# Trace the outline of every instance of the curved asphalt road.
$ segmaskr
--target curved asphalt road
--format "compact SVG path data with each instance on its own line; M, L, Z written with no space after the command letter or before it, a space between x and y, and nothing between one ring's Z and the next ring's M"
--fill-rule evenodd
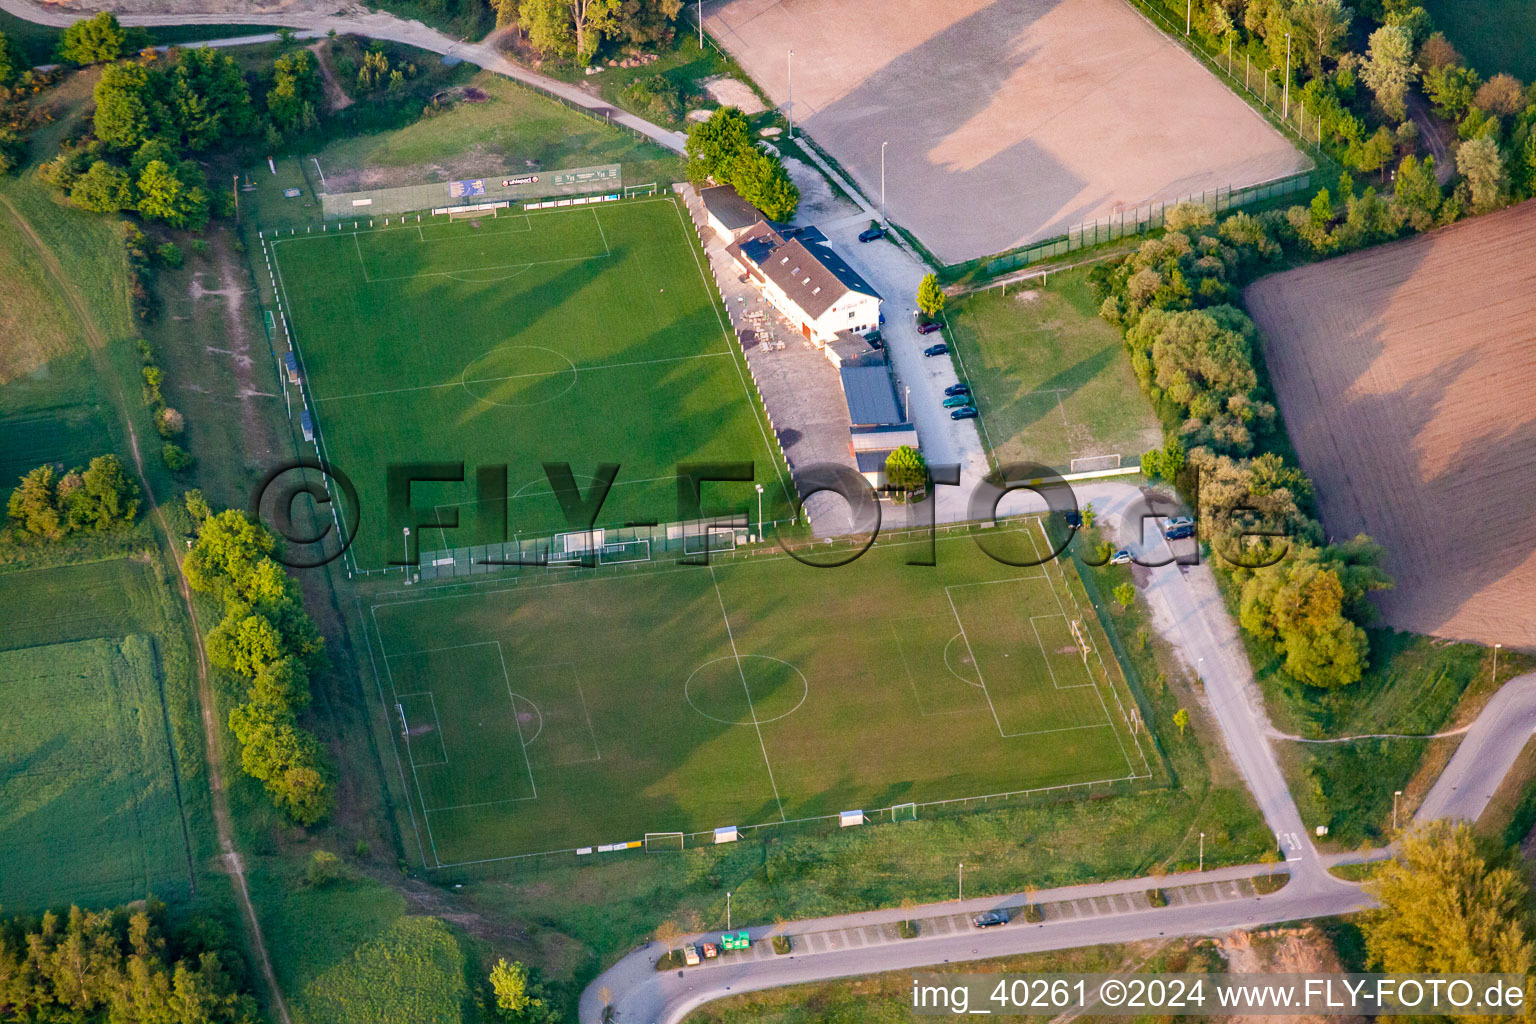
M623 111L573 85L536 73L507 59L491 45L459 41L424 24L382 12L358 12L351 9L330 14L312 11L236 12L201 13L190 9L168 14L123 14L119 20L126 26L228 25L233 19L245 24L292 28L308 39L324 35L330 30L396 42L443 55L451 55L482 68L537 87L639 133L672 151L683 152L685 136ZM0 10L34 23L63 27L88 16L90 12L76 12L26 0L0 0ZM238 40L216 40L225 46Z

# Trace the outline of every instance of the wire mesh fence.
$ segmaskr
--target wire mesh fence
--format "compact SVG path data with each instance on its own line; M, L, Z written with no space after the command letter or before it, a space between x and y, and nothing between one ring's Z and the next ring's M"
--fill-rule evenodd
M1218 213L1279 197L1310 190L1314 171L1307 170L1279 178L1243 186L1227 185L1166 200L1152 200L1123 207L1107 217L1076 225L1063 234L1007 253L971 261L951 268L954 276L963 277L973 274L990 277L1075 251L1160 229L1164 226L1168 211L1184 203L1191 203Z

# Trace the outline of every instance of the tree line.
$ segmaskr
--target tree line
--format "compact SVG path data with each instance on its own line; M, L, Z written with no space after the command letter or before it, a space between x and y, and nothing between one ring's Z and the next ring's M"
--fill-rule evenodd
M1363 535L1341 544L1325 544L1309 478L1273 449L1280 427L1258 364L1258 329L1240 305L1241 284L1287 259L1307 259L1338 247L1366 245L1396 234L1404 225L1397 203L1368 190L1348 198L1344 220L1335 226L1331 204L1326 215L1327 246L1309 233L1314 207L1228 215L1219 222L1201 205L1183 204L1168 213L1164 235L1143 241L1135 253L1094 267L1089 279L1101 302L1100 315L1122 329L1135 376L1164 423L1165 443L1142 457L1143 472L1189 487L1197 472L1201 538L1224 556L1240 592L1239 620L1246 632L1273 647L1290 677L1312 687L1338 687L1359 681L1368 666L1369 592L1391 586L1380 566L1380 548Z
M150 902L94 912L72 906L66 916L48 912L40 918L19 916L0 919L0 1012L6 1020L48 1022L53 1024L259 1024L261 1018L255 999L247 992L241 958L228 949L219 927L202 921L182 929L171 929L164 903Z
M224 615L205 641L211 663L241 679L246 687L241 703L230 712L229 727L239 743L242 770L262 782L275 805L298 824L308 826L323 818L330 806L328 772L318 740L298 724L298 715L310 703L310 675L326 666L323 639L303 608L297 587L271 555L276 544L270 533L235 509L209 515L200 496L186 505L196 525L197 537L182 567L192 589L214 596L222 604Z
M682 0L488 0L498 28L511 26L524 33L529 44L546 58L589 65L606 45L613 47L646 47L670 41L678 18L684 6Z
M314 56L303 49L278 56L269 70L250 82L232 57L207 47L166 52L145 49L130 60L130 36L105 12L66 29L60 55L77 64L106 63L94 91L95 111L83 133L65 143L56 157L40 168L39 177L58 188L74 206L96 212L137 211L141 217L177 228L200 231L223 201L222 192L212 193L196 158L239 142L261 140L271 148L318 126L321 84Z
M119 531L133 526L139 506L139 488L128 475L115 455L108 454L93 458L88 466L62 472L53 464L42 465L28 472L12 492L7 503L8 521L5 532L12 543L55 543L73 535Z
M770 220L787 221L795 215L800 197L798 187L791 181L780 156L764 151L752 138L750 121L738 107L726 107L716 110L706 121L694 123L689 129L686 145L689 178L695 182L709 180L732 186L746 200L754 205Z
M1345 166L1359 172L1382 174L1419 148L1419 126L1409 118L1410 98L1416 88L1428 99L1436 115L1455 127L1454 158L1460 180L1448 198L1452 220L1468 212L1483 212L1536 194L1536 91L1506 72L1483 79L1434 26L1428 10L1410 0L1330 0L1195 0L1188 10L1195 35L1209 52L1231 57L1233 72L1268 76L1270 92L1283 87L1289 63L1291 99L1305 110L1307 139L1321 138L1322 147ZM1187 16L1184 0L1152 0L1178 20Z

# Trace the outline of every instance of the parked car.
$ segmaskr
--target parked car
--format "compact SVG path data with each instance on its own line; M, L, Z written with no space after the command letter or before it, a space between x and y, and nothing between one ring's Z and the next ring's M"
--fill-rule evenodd
M878 317L878 324L882 326L886 321L885 313L881 312Z
M975 418L979 415L977 410L973 407L968 406L952 410L951 417L954 420L959 420Z
M712 959L718 957L718 950L714 944L706 942L702 947L704 959Z
M1007 924L1009 919L1005 911L986 911L973 918L973 925L978 928L985 928Z
M1115 565L1124 564L1129 564L1132 560L1132 556L1130 550L1122 548L1116 551L1111 558L1109 564Z
M945 396L968 395L972 392L968 384L961 382L947 387L944 392Z
M933 357L947 354L949 351L947 344L943 343L939 343L928 347L924 351L924 357Z
M1166 524L1167 528L1173 528L1185 526L1194 526L1194 518L1183 516L1178 516L1168 520Z
M961 394L948 397L943 400L943 407L952 409L970 405L970 396Z
M859 234L858 237L859 242L864 243L871 242L879 239L885 236L887 230L877 225L869 228Z
M698 950L694 945L690 944L685 946L684 952L685 964L688 966L696 966L700 964L700 958Z
M942 326L939 322L926 322L919 324L917 329L919 334L926 335L941 330Z
M1186 522L1178 525L1171 525L1165 529L1164 533L1165 539L1172 541L1193 537L1196 531L1193 523Z

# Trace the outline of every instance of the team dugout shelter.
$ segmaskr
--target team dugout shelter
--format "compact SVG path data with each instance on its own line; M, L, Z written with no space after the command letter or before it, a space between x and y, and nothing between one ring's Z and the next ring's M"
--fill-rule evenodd
M623 194L621 164L610 164L548 171L544 170L490 175L482 178L412 185L354 192L320 194L325 220L400 214L409 212L476 207L488 204L515 202L523 203L555 198L602 194Z

